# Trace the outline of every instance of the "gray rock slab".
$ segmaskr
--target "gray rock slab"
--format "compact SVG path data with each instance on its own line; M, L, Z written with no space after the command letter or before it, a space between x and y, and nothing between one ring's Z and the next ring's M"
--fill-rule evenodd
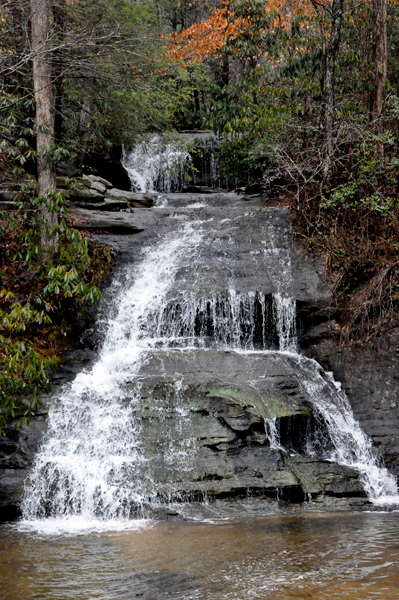
M111 211L128 210L129 206L128 202L120 200L111 200L105 199L105 201L96 203L80 202L79 207L87 210L104 211Z
M296 361L277 352L244 354L235 352L196 350L184 351L162 350L148 352L136 377L124 386L124 402L133 401L136 422L141 423L140 452L147 458L141 480L147 481L149 495L170 497L170 494L188 498L241 496L250 493L279 496L291 501L301 501L309 494L355 497L364 494L357 473L352 469L324 461L321 455L310 459L298 454L292 455L270 446L270 439L266 432L266 420L271 419L284 420L290 431L289 420L301 418L310 421L312 416L310 407L298 386L289 385L289 394L280 389L280 382L300 381L304 374ZM293 420L292 435L300 435Z
M99 183L103 186L108 189L110 189L114 186L108 180L96 175L89 175L86 178L94 183Z
M105 194L107 187L102 183L98 181L93 181L90 186L90 189L94 190L101 194Z
M113 188L106 191L106 198L112 200L123 200L141 207L151 207L153 204L153 197L147 194L138 193L134 192L130 192Z
M84 202L97 203L104 202L104 194L94 189L88 188L84 188L80 190L70 190L71 195L70 199L76 202ZM91 181L90 184L91 186Z
M144 227L139 219L133 219L132 214L112 211L101 211L82 209L76 209L73 211L75 226L79 230L97 231L116 236L123 235L131 235L143 231ZM116 248L118 246L117 240L114 240ZM106 243L108 236L104 240Z

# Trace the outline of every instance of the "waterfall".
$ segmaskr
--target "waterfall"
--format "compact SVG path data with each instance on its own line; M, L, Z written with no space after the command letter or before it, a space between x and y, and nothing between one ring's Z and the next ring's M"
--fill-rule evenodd
M325 460L348 466L358 471L367 496L374 504L399 504L399 498L396 480L380 462L374 452L371 439L364 433L355 418L346 395L339 383L335 382L332 373L325 372L319 364L314 360L292 353L291 358L305 375L301 384L302 390L311 404L316 414L320 415L326 427L332 446L332 450L323 452ZM280 439L279 429L275 419L266 422L266 431L271 447L288 453ZM310 438L307 445L307 454L311 456L317 454Z
M288 351L295 352L297 348L296 331L296 299L289 297L283 297L280 293L274 294L274 305L276 322L279 341L279 347L280 351Z
M154 135L136 144L133 149L123 148L122 163L128 174L133 190L139 192L160 192L167 193L180 191L185 184L185 177L192 161L186 145L181 139L166 139L159 135Z
M175 214L168 195L168 229L143 248L134 268L127 266L114 281L111 300L104 306L105 337L98 358L91 368L79 374L54 403L49 413L47 433L25 487L23 510L24 519L33 521L47 517L70 519L78 515L87 522L131 519L144 514L143 509L147 502L184 500L184 495L168 487L167 477L178 470L188 473L195 464L195 449L188 437L176 435L178 443L172 444L166 425L159 442L162 447L164 482L163 489L153 478L150 459L145 450L145 426L138 412L147 409L141 403L139 372L152 352L157 352L162 364L162 352L192 352L196 349L253 355L267 361L277 356L284 364L293 365L301 375L301 392L324 422L333 449L324 451L324 459L355 468L359 473L368 496L375 503L399 502L395 479L378 462L369 439L357 423L344 393L317 363L297 353L296 328L296 302L292 296L290 251L277 246L286 242L289 232L265 228L264 250L247 252L256 265L266 264L275 277L275 292L266 294L258 289L238 291L237 278L243 267L230 266L226 276L229 286L216 290L209 276L209 256L216 256L218 269L235 240L225 231L230 219L216 219L215 214L224 215L223 201L215 195L216 208L211 206L209 214L204 212L208 205L187 197L183 209L179 198ZM179 413L178 427L184 428L191 416L180 400L185 392L185 384L179 373L165 383L175 411ZM266 436L272 450L289 453L280 440L278 419L265 420ZM241 231L241 215L231 231ZM149 178L145 186L155 185L155 178ZM150 405L151 394L147 389L145 397ZM224 234L215 241L221 226ZM309 456L314 452L309 441Z
M334 449L327 459L354 468L359 472L367 495L376 504L399 503L397 483L395 477L389 473L386 468L382 467L373 451L371 439L366 436L354 416L346 395L339 384L335 382L331 373L324 372L316 361L312 361L311 368L315 377L312 381L306 380L303 383L305 389L308 393L314 408L324 418ZM303 357L298 356L298 364Z
M283 296L280 292L273 295L276 324L280 351L294 353L298 365L306 364L307 372L312 374L312 378L303 380L302 385L316 413L321 415L327 428L333 447L333 451L325 455L325 459L356 469L359 473L366 492L369 498L377 504L392 503L399 503L398 489L395 477L389 473L387 469L381 466L373 451L371 439L366 436L355 419L347 397L340 385L335 382L331 373L326 373L317 362L305 359L297 353L296 324L296 302L294 298ZM285 451L279 440L279 434L275 419L266 422L266 433L269 439L271 447ZM287 262L283 280L278 281L280 289L285 282L286 289L290 287L292 279L290 257ZM307 446L310 454L314 453L314 448Z
M149 315L154 310L162 311L165 296L182 261L190 260L192 252L201 239L201 232L190 224L186 224L177 235L165 237L156 249L149 247L143 250L141 263L134 273L125 273L127 281L117 296L108 324L108 329L99 359L89 371L79 374L70 387L66 389L49 415L47 435L26 486L23 511L25 519L37 519L45 516L62 517L80 514L88 521L98 518L105 520L132 517L132 505L140 505L143 501L143 488L140 476L145 466L145 458L141 455L139 446L140 428L134 413L134 401L126 402L121 385L137 373L146 350L154 346L155 342L145 329Z
M257 348L262 349L275 346L277 341L271 299L257 292L237 292L233 288L224 293L217 292L202 298L193 296L184 298L165 307L162 313L154 315L154 326L159 342L171 346L176 345L180 347L188 346L207 347L211 346L223 349L238 349L253 350Z

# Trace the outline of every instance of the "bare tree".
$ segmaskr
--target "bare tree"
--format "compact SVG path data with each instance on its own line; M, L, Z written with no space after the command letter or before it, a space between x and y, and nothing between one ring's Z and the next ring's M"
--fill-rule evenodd
M49 46L50 42L50 0L30 0L31 16L31 47L33 59L33 80L36 105L36 114L35 121L37 153L38 191L39 196L47 197L49 192L56 189L56 171L52 154L54 143L54 119L52 81L51 54ZM43 228L42 233L42 246L56 246L56 240L47 240L47 228L57 225L57 215L51 208L47 200L42 207Z
M62 127L62 108L64 92L64 81L63 77L64 63L64 52L62 51L62 45L64 41L66 25L65 20L65 0L53 0L53 16L58 45L61 46L59 50L54 52L53 57L52 69L53 73L53 79L55 82L55 89L54 110L55 114L54 119L54 133L55 143L61 143Z
M335 65L340 43L341 29L343 14L343 0L332 0L331 9L331 33L329 38L326 43L324 50L324 62L323 85L324 91L323 114L323 121L325 142L325 146L323 170L323 176L326 180L330 169L333 152L333 135L334 115L335 93Z
M387 0L373 0L373 15L374 19L372 35L372 59L374 67L374 88L371 97L371 115L372 119L377 125L380 130L381 127L380 119L383 109L385 95L385 91L387 76L387 58L388 54L387 45Z

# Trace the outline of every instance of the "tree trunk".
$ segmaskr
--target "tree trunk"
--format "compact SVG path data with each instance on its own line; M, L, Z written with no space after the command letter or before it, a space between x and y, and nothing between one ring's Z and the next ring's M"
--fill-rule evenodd
M54 143L54 120L51 66L51 55L49 51L50 25L50 0L30 0L31 14L31 39L33 59L33 78L36 107L35 125L37 150L38 192L39 196L46 196L52 190L56 190L56 174L54 161L52 157L52 147ZM50 202L46 201L42 206L41 213L43 224L41 233L42 239L42 247L56 247L57 243L56 238L48 239L48 229L58 224L57 213L52 210Z
M79 133L81 150L79 162L79 167L82 167L87 153L88 143L90 136L90 123L92 119L92 114L93 102L91 97L86 97L83 101L81 108L80 115Z
M18 55L22 54L23 50L23 38L22 19L21 10L20 12L17 0L13 0L11 6L12 15L15 37L15 47Z
M380 119L383 109L387 76L387 0L373 0L373 14L374 22L372 36L372 59L374 66L374 88L371 97L371 113L372 119L377 125L379 129L381 126Z
M64 54L62 50L59 50L53 53L52 75L55 82L54 122L54 135L55 143L57 144L61 142L62 132L62 126L63 122L62 117L62 108L64 92L63 74L64 62ZM56 0L53 4L53 16L57 37L57 43L61 45L65 37L65 0Z
M343 0L332 0L332 8L331 12L332 16L331 31L331 36L325 47L323 83L324 93L323 119L325 142L325 146L323 170L323 176L326 181L331 165L331 161L333 153L333 134L334 112L335 90L335 64L336 58L339 48L343 11Z
M59 73L56 80L55 89L55 107L54 130L54 137L55 143L59 144L61 142L62 134L62 127L63 123L62 114L62 110L64 91L64 85L62 79L62 77Z

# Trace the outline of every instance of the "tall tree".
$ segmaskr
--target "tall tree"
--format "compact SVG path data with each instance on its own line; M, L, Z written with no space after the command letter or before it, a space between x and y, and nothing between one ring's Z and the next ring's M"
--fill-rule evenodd
M61 48L53 53L53 65L52 63L53 79L55 81L54 118L54 136L56 144L61 142L62 128L62 106L64 91L64 80L63 76L64 62L64 54L63 49L65 34L65 7L66 9L65 0L57 0L53 2L53 15L54 23L58 44Z
M38 191L39 196L46 198L42 206L43 227L42 232L42 246L55 245L57 240L48 240L47 229L53 227L57 224L57 214L52 210L48 199L49 193L56 188L56 173L54 161L52 155L54 143L54 120L50 39L51 30L50 25L50 0L30 0L31 16L31 41L33 61L33 81L36 106L35 127L37 151Z
M333 142L334 108L335 100L335 70L337 55L339 50L343 12L343 0L332 0L330 12L331 18L330 35L323 48L324 52L323 84L324 100L322 109L325 144L323 168L323 174L325 180L330 171L334 143ZM313 2L316 9L318 9L318 2Z
M385 97L385 91L387 76L387 63L388 59L387 38L387 0L373 0L372 4L373 8L373 16L374 18L372 36L372 60L374 67L374 72L373 91L371 95L371 112L372 120L377 123L379 129L381 128L380 119L383 109L383 105Z

